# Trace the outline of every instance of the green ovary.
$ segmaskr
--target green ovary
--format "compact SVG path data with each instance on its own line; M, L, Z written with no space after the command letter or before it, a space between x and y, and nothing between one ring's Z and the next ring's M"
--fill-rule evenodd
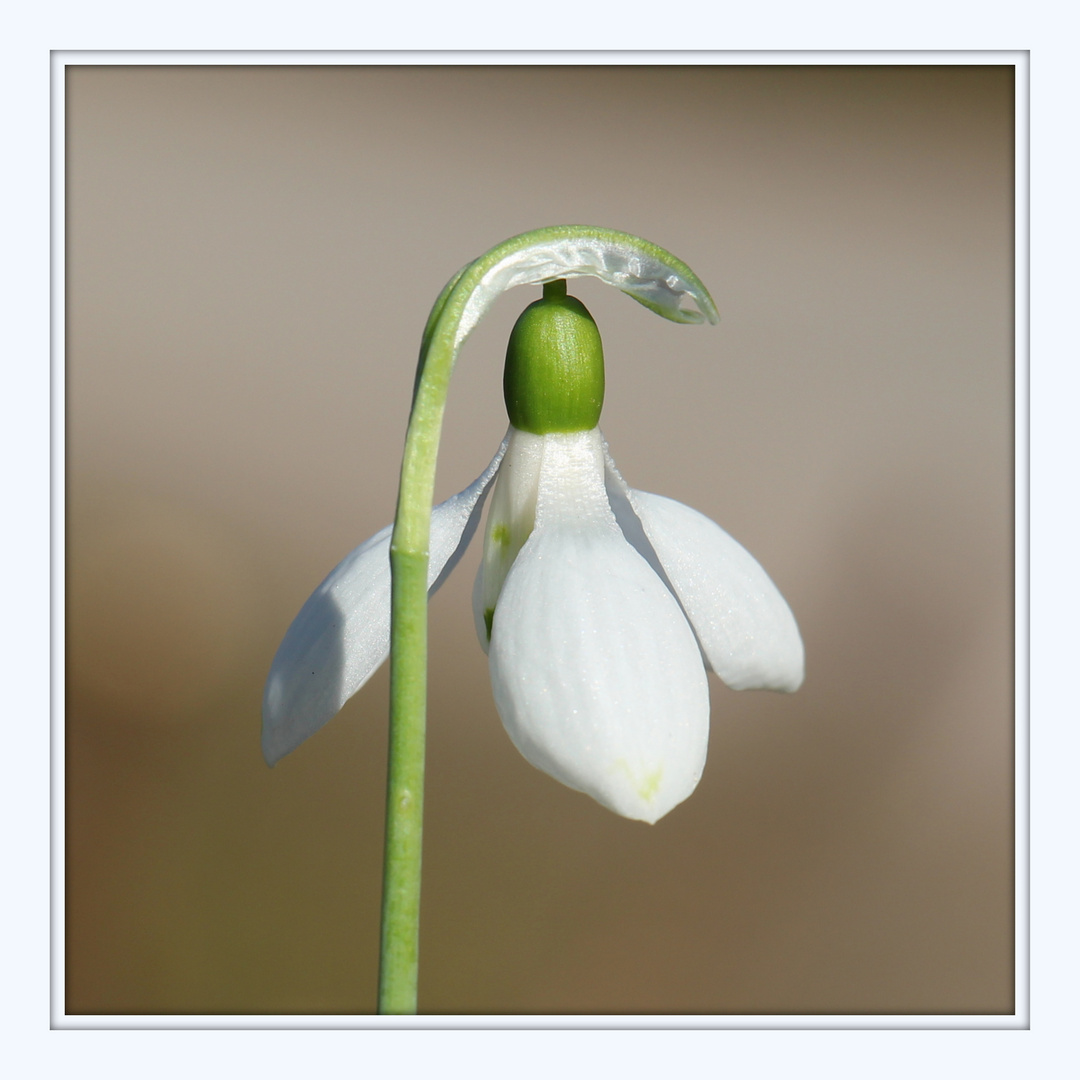
M510 421L517 429L540 435L558 432L564 433L590 430L597 426L604 398L604 371L602 343L594 320L582 303L566 293L565 280L545 284L544 297L526 308L513 328L508 345L504 373L504 396Z

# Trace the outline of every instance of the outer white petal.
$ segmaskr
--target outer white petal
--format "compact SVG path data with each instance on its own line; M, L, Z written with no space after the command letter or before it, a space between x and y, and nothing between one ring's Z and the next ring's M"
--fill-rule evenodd
M661 567L690 620L708 664L727 685L737 690L757 688L793 692L802 684L804 673L804 648L794 616L782 595L755 558L714 522L686 505L662 496L629 489L625 491Z
M390 591L389 547L392 527L388 526L350 553L320 584L291 624L273 660L264 692L262 742L264 756L271 766L324 725L359 690L389 655ZM486 493L505 450L505 441L489 466L471 486L432 509L428 580L430 595L439 587L460 558L475 531Z
M679 605L647 562L626 542L612 514L603 486L603 456L598 431L577 434L543 436L546 442L536 527L508 574L494 614L490 653L491 674L497 707L512 741L532 764L625 817L654 822L691 794L700 778L707 752L709 713L707 681L697 644Z

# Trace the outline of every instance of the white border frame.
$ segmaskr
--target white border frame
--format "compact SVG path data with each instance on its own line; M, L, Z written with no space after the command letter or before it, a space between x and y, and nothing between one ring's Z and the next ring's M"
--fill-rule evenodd
M1023 51L812 51L559 52L555 51L474 52L338 51L159 51L56 51L51 54L51 427L51 623L51 783L51 1028L56 1029L306 1030L409 1029L768 1030L915 1031L1028 1030L1030 1013L1029 687L1030 683L1029 569L1029 230L1029 54ZM578 65L896 65L1002 65L1015 67L1015 267L1014 289L1015 397L1014 404L1015 728L1014 732L1015 854L1015 1013L1011 1015L892 1015L488 1016L148 1015L69 1015L64 1012L64 705L65 379L65 243L64 186L65 72L68 65L183 65L236 66L573 64Z

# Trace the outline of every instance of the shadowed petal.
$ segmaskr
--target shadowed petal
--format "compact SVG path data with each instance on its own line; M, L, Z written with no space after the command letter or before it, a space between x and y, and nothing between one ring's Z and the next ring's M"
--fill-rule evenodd
M291 624L274 658L264 692L262 747L267 762L273 765L330 720L383 663L389 653L390 585L389 549L392 527L388 526L350 553L320 584ZM486 492L505 450L505 441L484 473L468 488L435 507L432 512L428 577L429 595L440 586L464 552L477 526Z

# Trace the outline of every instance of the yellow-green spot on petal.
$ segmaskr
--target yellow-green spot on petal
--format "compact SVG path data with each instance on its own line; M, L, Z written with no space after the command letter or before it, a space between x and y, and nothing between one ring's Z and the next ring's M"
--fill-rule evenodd
M663 771L663 767L659 767L650 773L639 783L637 788L639 796L646 802L651 802L659 792L662 779Z
M508 527L504 524L498 524L491 530L491 540L496 544L503 548L508 547L511 539Z
M642 778L637 775L625 759L620 758L616 762L616 767L626 775L634 786L637 794L644 802L651 803L659 792L663 775L663 766L658 766Z

